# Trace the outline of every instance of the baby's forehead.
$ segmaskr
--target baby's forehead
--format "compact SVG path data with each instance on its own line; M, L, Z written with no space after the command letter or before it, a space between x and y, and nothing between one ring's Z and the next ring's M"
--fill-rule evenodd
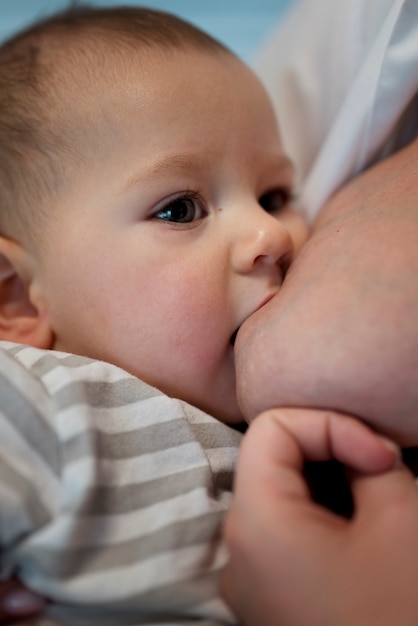
M43 46L40 52L40 83L47 109L50 126L76 148L90 142L94 136L99 144L104 138L105 129L117 123L123 115L123 107L129 99L137 101L142 94L142 86L145 77L149 80L155 61L162 53L158 46L145 51L139 46L126 45L117 34L110 32L108 40L98 37L96 41L87 32L60 43L55 36Z
M176 43L161 43L156 40L145 41L133 33L125 33L109 28L103 32L85 28L74 32L64 31L62 35L57 31L42 33L33 43L30 39L27 45L35 50L34 57L38 85L45 95L56 102L75 95L77 100L88 106L88 96L101 92L104 100L107 93L114 87L123 85L128 86L130 82L140 82L142 77L152 75L155 60L161 58L168 60L186 52L188 57L197 61L202 54L210 54L215 56L215 52L203 46L197 46L191 41L186 40ZM217 53L226 51L219 49Z

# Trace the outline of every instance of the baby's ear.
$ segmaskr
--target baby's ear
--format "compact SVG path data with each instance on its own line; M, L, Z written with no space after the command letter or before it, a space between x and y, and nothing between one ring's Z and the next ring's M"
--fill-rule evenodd
M33 287L35 279L29 254L18 243L0 236L0 339L47 349L51 347L53 342L53 334L46 314L33 295L35 291Z

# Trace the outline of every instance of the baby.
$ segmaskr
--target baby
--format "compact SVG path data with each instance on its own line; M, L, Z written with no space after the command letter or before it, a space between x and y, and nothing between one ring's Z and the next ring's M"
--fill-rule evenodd
M17 574L28 586L51 599L49 617L64 623L132 624L236 621L218 598L218 575L226 559L219 529L231 498L232 473L241 435L235 427L243 421L235 393L234 339L240 325L278 293L291 259L307 237L304 220L291 204L294 170L282 147L274 112L263 87L252 71L215 39L170 14L138 8L82 9L59 14L16 36L0 48L0 336L3 340L0 355L0 510L3 577Z
M171 15L142 9L81 10L56 16L5 44L0 51L2 166L0 329L4 341L1 355L1 442L0 502L4 577L16 572L29 586L52 598L50 615L63 623L181 623L196 619L200 624L235 621L218 599L218 574L227 558L220 537L221 522L230 502L232 473L241 435L234 427L243 421L235 390L234 344L238 328L237 355L241 373L247 332L277 304L285 272L308 235L305 222L291 205L293 169L282 148L271 103L256 77L244 64L214 39ZM248 397L255 387L277 391L276 381L261 368L250 389L244 369L238 396L248 418L254 416ZM283 289L283 308L297 276L311 273L302 264L314 242L293 266ZM266 404L292 404L290 396L266 395ZM271 344L265 358L277 357ZM249 353L248 369L256 359Z

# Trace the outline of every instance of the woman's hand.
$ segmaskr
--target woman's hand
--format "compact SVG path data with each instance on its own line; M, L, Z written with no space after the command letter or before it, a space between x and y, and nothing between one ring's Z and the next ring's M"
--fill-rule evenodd
M355 420L329 412L291 409L268 411L255 419L245 435L238 462L234 500L225 525L225 536L231 557L221 584L227 601L246 626L390 626L416 626L418 622L418 495L413 476L401 465L396 448ZM353 517L346 519L313 502L302 471L305 461L317 461L335 458L351 468L351 486L355 510Z

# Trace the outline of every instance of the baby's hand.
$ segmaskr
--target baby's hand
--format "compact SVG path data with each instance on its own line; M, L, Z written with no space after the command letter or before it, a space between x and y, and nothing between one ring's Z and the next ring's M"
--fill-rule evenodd
M227 602L247 626L364 626L416 626L418 622L418 597L416 591L418 576L418 496L413 476L401 465L397 448L351 418L327 412L301 409L269 410L255 419L244 437L238 463L234 500L225 524L225 537L231 558L223 576L222 589ZM348 520L313 502L303 474L304 462L324 460L334 458L351 468L351 486L355 509L354 516Z
M20 582L15 579L0 582L0 624L13 624L23 626L29 626L30 623L35 624L37 619L41 618L45 605L45 601L40 597L25 588Z

